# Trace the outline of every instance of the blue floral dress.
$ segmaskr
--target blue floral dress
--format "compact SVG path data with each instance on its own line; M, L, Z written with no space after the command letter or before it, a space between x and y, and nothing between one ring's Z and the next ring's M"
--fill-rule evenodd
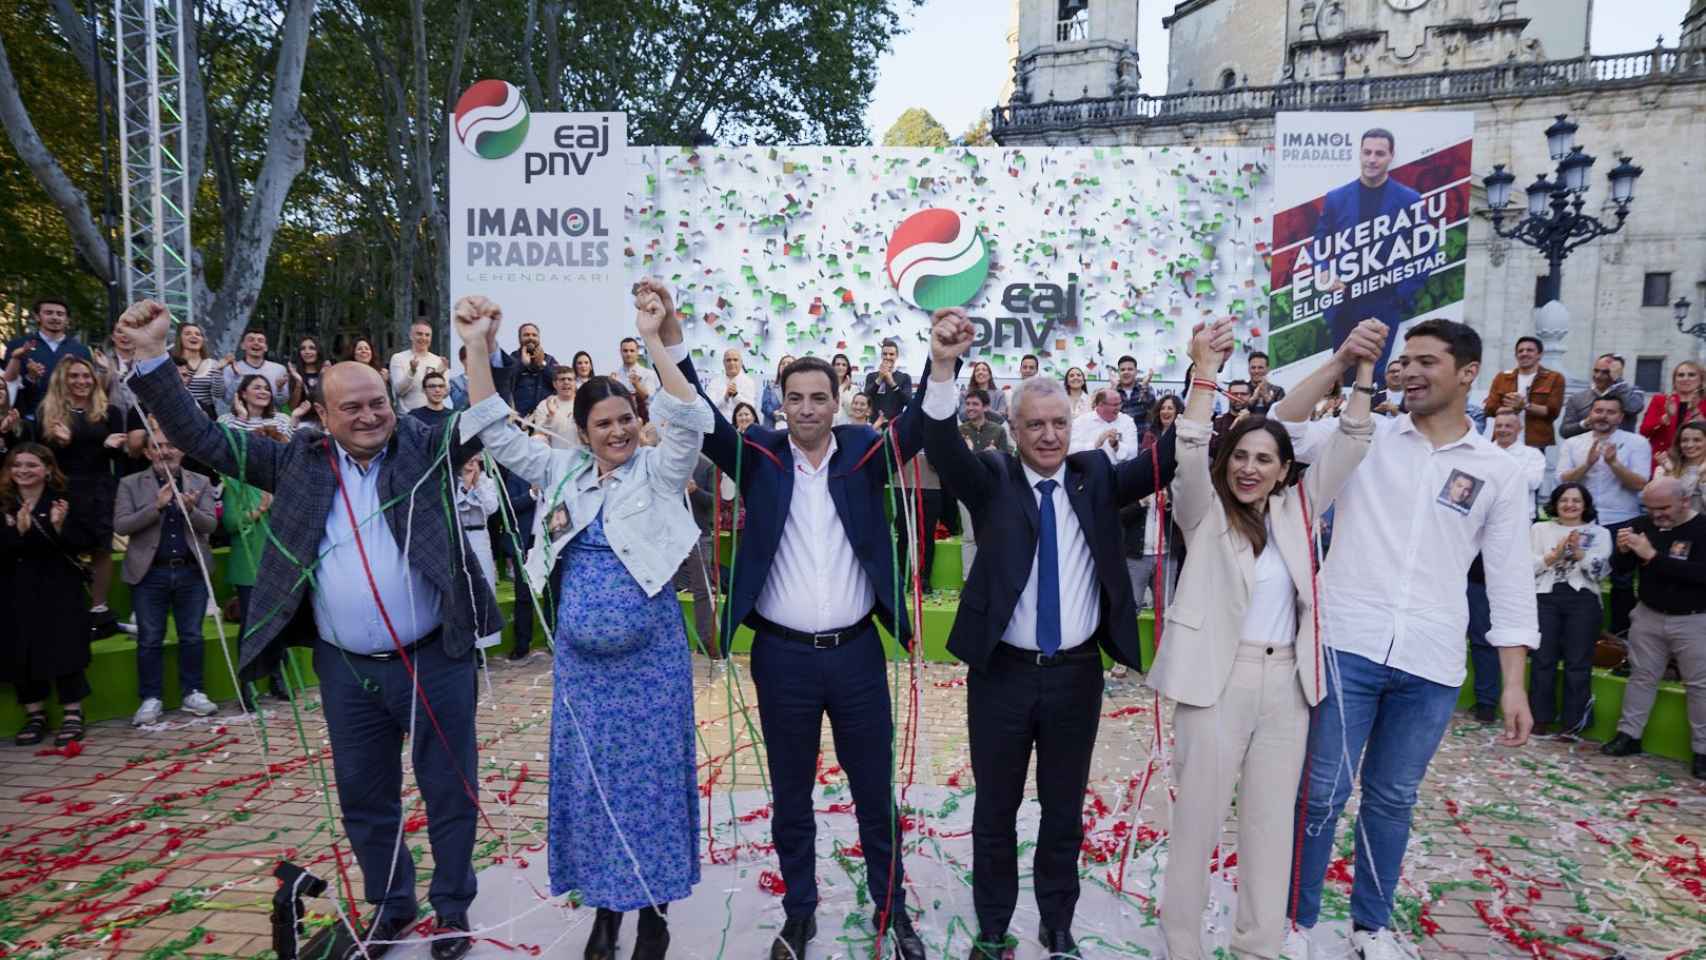
M686 898L700 878L691 656L679 603L671 588L648 597L611 548L605 536L602 512L570 542L562 557L555 655L548 835L551 894L576 893L581 903L622 912Z

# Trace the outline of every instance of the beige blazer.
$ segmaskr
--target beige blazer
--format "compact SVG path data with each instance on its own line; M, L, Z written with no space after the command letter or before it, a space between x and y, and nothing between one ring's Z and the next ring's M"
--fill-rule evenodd
M148 573L159 545L160 529L160 511L155 508L155 499L161 486L161 481L153 467L125 477L120 481L116 495L114 531L129 538L122 568L122 578L127 584L136 585ZM207 477L184 469L182 483L186 494L202 493L199 500L190 512L193 549L197 550L205 563L211 564L212 558L208 537L217 525L216 500ZM174 503L169 509L179 509Z
M1233 532L1210 481L1210 424L1180 418L1177 422L1177 470L1172 485L1175 519L1186 540L1186 559L1171 603L1165 609L1159 648L1147 684L1172 700L1194 706L1213 706L1231 675L1255 574L1255 556L1246 538ZM1278 548L1297 590L1296 668L1305 697L1311 707L1320 701L1325 690L1312 575L1312 525L1328 507L1370 448L1374 422L1340 418L1340 428L1305 472L1301 484L1278 488L1267 502L1274 533L1269 549Z

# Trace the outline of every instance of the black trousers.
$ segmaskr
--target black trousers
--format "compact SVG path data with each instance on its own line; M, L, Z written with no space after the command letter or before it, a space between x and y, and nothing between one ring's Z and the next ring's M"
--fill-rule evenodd
M402 660L379 661L347 655L323 641L314 646L314 669L318 676L344 827L363 875L364 899L377 907L376 919L416 916L415 865L407 841L397 846L402 807L404 745L410 748L416 778L428 815L428 835L434 864L428 896L439 917L464 916L478 889L472 859L479 810L468 789L478 789L475 723L475 662L472 651L454 659L446 654L442 640L419 646L411 655L426 703L415 705L413 734L409 735L414 684ZM430 704L439 729L427 717L426 704Z
M530 650L535 624L534 602L522 569L526 550L531 548L533 538L531 534L533 519L533 510L517 513L516 519L517 529L529 532L519 537L521 549L520 554L509 541L509 536L501 531L499 536L492 538L495 545L501 540L507 544L514 588L514 597L511 622L513 627L514 653L525 653Z
M1549 592L1537 596L1538 618L1541 635L1540 646L1531 657L1530 704L1535 724L1549 723L1558 718L1556 670L1561 660L1564 674L1562 722L1567 730L1579 730L1591 724L1590 708L1593 658L1603 619L1600 596L1594 591L1576 589L1559 582Z
M874 627L868 626L860 637L833 649L816 649L810 644L784 639L760 628L754 637L750 668L756 690L774 800L772 831L785 888L782 902L786 917L811 916L818 903L816 880L816 823L813 803L823 715L829 716L837 759L847 778L854 804L874 915L897 913L905 908L904 871L896 843L891 767L893 731L887 670L882 645Z
M977 787L973 815L973 899L982 934L993 939L1005 934L1015 908L1019 887L1016 819L1024 794L1034 747L1041 818L1033 861L1033 882L1041 923L1053 929L1070 928L1080 888L1077 863L1083 836L1082 809L1101 712L1103 677L1099 656L1076 658L1056 666L1040 667L998 653L985 669L971 669L967 685L970 756Z

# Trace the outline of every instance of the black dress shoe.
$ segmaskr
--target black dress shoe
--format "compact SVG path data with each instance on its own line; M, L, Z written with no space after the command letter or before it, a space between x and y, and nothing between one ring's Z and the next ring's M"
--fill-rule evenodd
M1080 956L1076 942L1068 929L1054 929L1044 926L1039 928L1039 939L1051 957L1067 957L1076 958Z
M1692 776L1697 779L1706 780L1706 754L1695 754L1692 759L1691 768Z
M974 941L967 960L1015 960L1016 952L1014 946L1009 943L1005 934L990 936L980 932Z
M530 655L530 650L526 648L516 648L507 654L506 659L511 662L516 662L525 661Z
M1496 707L1487 705L1476 705L1473 710L1473 715L1478 722L1485 724L1493 723L1497 718L1497 712Z
M433 960L457 960L469 952L472 946L472 939L466 935L470 928L466 915L446 918L438 918L435 922L435 939L432 940L430 952ZM441 935L453 931L460 931L464 936L446 937Z
M771 960L804 960L806 952L806 944L818 933L814 914L801 917L787 919L780 933L773 942L769 956Z
M910 918L903 908L896 911L889 919L889 928L883 935L892 942L895 951L900 960L926 960L925 948L922 940L914 928Z
M391 941L398 941L406 938L410 929L416 923L413 917L399 916L383 917L360 935L359 939L352 938L348 928L340 923L332 948L327 955L335 960L357 960L363 956L362 942L366 942L365 951L366 957L374 960L388 953L394 945Z
M1602 746L1601 753L1607 756L1622 757L1634 755L1641 752L1641 741L1620 732Z
M584 960L615 960L623 913L598 908L584 952Z

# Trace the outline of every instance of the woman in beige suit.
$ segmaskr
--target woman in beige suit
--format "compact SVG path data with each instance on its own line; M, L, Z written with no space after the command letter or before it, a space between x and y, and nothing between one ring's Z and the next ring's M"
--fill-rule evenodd
M1231 948L1236 957L1278 958L1285 938L1286 901L1292 856L1294 804L1305 755L1310 707L1321 699L1320 641L1312 587L1311 524L1325 510L1368 450L1373 431L1369 410L1373 363L1365 358L1357 366L1357 389L1340 419L1340 430L1297 485L1286 482L1293 465L1292 446L1283 425L1260 416L1244 417L1221 438L1212 465L1209 454L1214 383L1206 380L1190 392L1185 414L1177 421L1178 467L1172 487L1176 519L1187 544L1186 557L1148 683L1175 702L1174 778L1177 790L1160 920L1172 960L1194 960L1205 956L1201 936L1210 858L1237 781L1239 889ZM1196 370L1217 370L1231 335L1226 323L1198 332L1190 346Z

